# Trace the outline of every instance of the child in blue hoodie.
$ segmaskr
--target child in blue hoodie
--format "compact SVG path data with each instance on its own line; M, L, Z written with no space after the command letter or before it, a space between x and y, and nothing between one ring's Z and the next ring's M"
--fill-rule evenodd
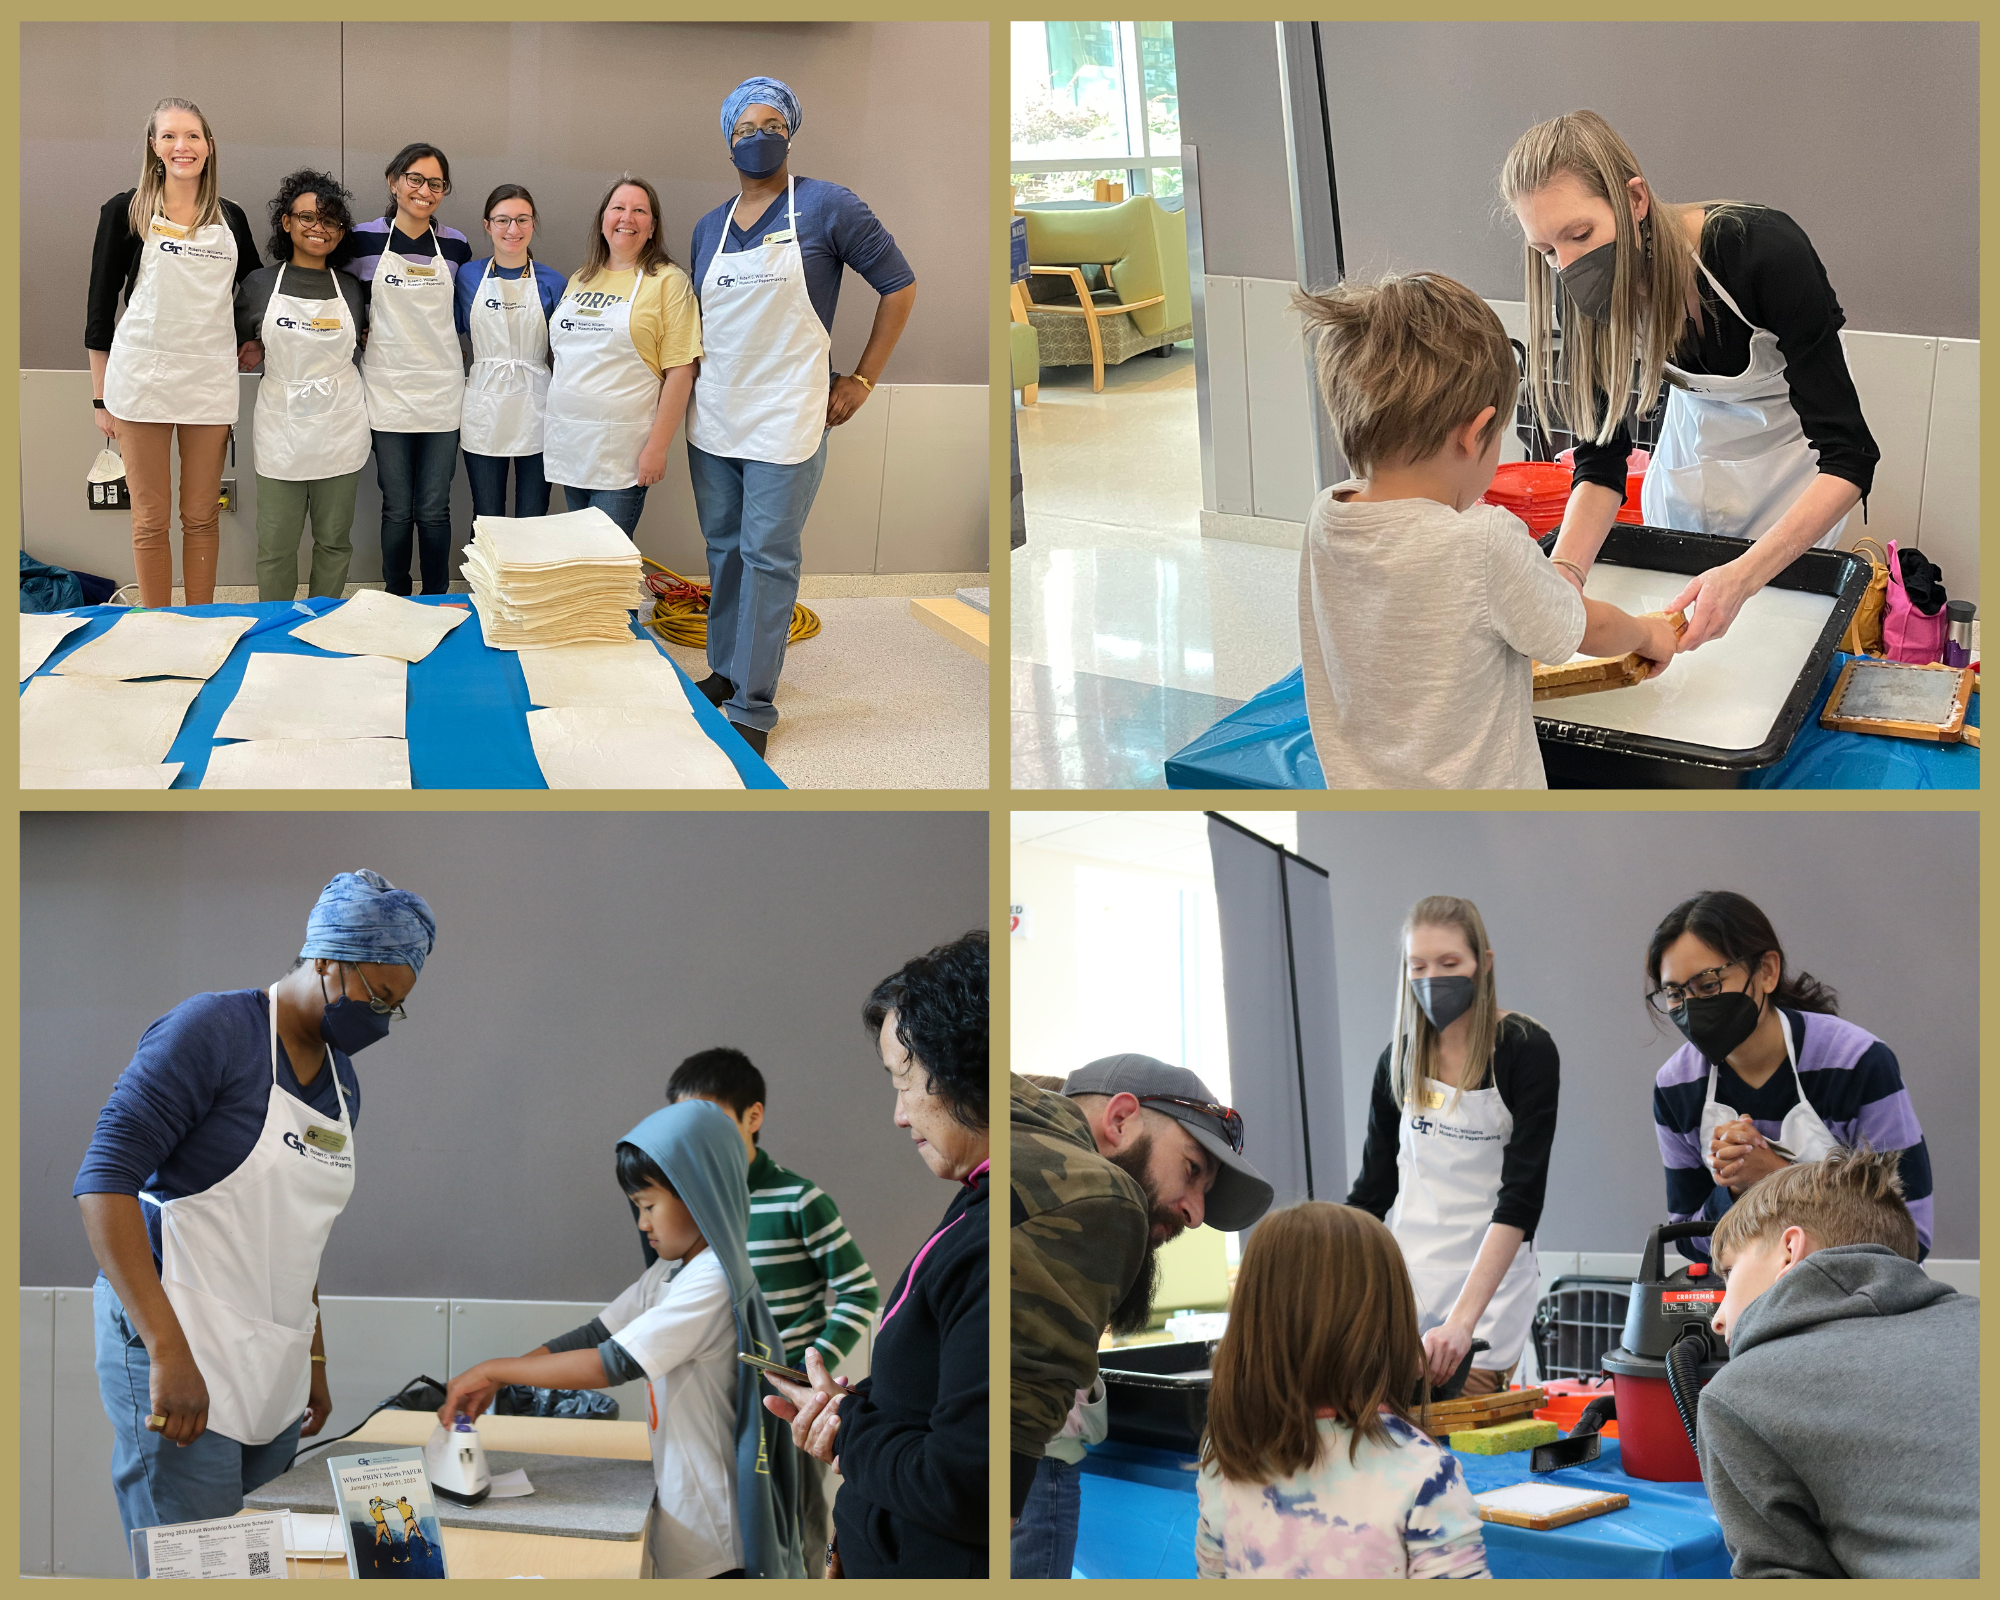
M655 1578L804 1577L798 1520L799 1466L790 1431L761 1407L757 1372L735 1360L739 1352L783 1361L783 1345L748 1260L749 1202L741 1138L730 1116L707 1102L685 1101L651 1114L616 1146L619 1185L638 1208L639 1225L659 1259L588 1324L517 1358L482 1362L453 1378L438 1417L447 1427L455 1414L477 1417L503 1384L600 1389L643 1378L649 1383L648 1421L659 1503L649 1537Z

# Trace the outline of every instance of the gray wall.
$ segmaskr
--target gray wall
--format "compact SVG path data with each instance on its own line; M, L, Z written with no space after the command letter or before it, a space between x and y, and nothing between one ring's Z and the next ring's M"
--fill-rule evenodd
M300 814L29 813L22 818L23 996L21 1046L21 1283L87 1285L95 1272L70 1188L100 1108L144 1027L191 993L272 983L299 949L308 908L333 872L369 865L429 899L441 925L436 948L392 1037L359 1057L361 1181L326 1250L321 1283L326 1294L604 1301L633 1278L642 1258L610 1157L616 1139L662 1102L666 1077L688 1052L722 1042L747 1050L771 1086L765 1145L832 1193L886 1289L951 1199L891 1121L894 1098L858 1016L869 989L908 958L987 920L986 814Z
M1650 1100L1653 1075L1681 1041L1669 1022L1653 1028L1641 997L1645 945L1661 915L1699 888L1730 888L1750 896L1771 918L1791 960L1838 990L1842 1013L1895 1050L1930 1149L1936 1189L1936 1256L1978 1257L1978 818L1970 814L1374 814L1300 813L1299 853L1330 870L1350 1161L1357 1171L1369 1078L1392 1025L1398 930L1410 905L1428 893L1460 894L1478 903L1494 945L1502 1006L1532 1014L1553 1033L1563 1060L1562 1108L1538 1245L1546 1251L1637 1251L1666 1208Z
M1175 55L1182 138L1197 148L1201 182L1200 201L1205 270L1208 275L1261 277L1289 281L1296 277L1289 185L1274 28L1272 22L1175 22Z
M87 266L101 202L136 182L146 117L159 97L173 93L199 102L216 132L223 192L249 212L262 249L268 201L284 173L309 162L340 174L364 215L387 199L381 167L408 140L430 139L451 156L455 189L438 214L488 253L478 219L485 195L499 182L525 182L538 199L537 255L567 273L580 265L595 202L623 169L645 174L662 192L664 240L684 266L694 220L736 192L717 117L723 94L753 73L780 77L798 92L804 116L793 168L854 189L896 237L920 282L916 308L887 375L895 383L983 384L988 380L986 186L949 181L933 137L905 138L912 85L959 130L975 130L947 166L982 172L988 91L988 25L983 22L619 23L77 23L32 23L22 26L22 237L38 241L21 287L23 368L82 368ZM834 328L833 359L844 370L860 353L877 300L865 283L849 273Z

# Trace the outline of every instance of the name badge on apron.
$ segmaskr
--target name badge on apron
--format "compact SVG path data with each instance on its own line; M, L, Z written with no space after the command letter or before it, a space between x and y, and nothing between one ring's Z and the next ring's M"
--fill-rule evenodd
M764 245L773 245L793 242L796 236L795 230L789 228L775 232L767 233L762 240Z
M414 278L432 278L437 276L437 269L433 268L410 266L406 265L404 269L405 275Z
M163 217L154 217L152 224L152 231L161 235L185 241L189 236L189 231L168 221Z
M347 1141L346 1136L334 1130L314 1126L308 1128L302 1137L304 1142L329 1152L337 1154L343 1149Z
M1443 1108L1448 1098L1442 1089L1424 1090L1421 1095L1422 1102L1426 1109L1433 1110L1439 1110Z

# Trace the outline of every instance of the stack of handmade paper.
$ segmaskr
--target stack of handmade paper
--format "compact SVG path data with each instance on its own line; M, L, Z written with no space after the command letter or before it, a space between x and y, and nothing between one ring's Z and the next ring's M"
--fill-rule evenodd
M588 642L621 642L632 638L628 614L640 604L640 555L635 545L602 510L591 506L583 511L530 519L478 517L462 564L486 644L499 650L538 650Z

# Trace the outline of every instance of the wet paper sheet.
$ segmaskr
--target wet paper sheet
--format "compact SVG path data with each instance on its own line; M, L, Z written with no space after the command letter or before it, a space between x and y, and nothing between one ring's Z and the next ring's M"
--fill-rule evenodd
M159 765L164 760L201 685L185 678L139 683L81 677L45 676L33 679L20 697L20 760L22 768L86 770Z
M178 761L165 764L87 769L68 769L23 766L19 785L23 789L169 789L184 765Z
M467 620L471 612L462 606L428 606L378 590L361 590L331 611L293 628L292 637L327 651L344 655L372 655L390 657L412 663L424 660L449 633Z
M50 655L70 634L87 625L89 618L72 616L60 613L22 613L20 617L20 681L25 682L40 668Z
M539 707L650 706L679 710L692 719L692 712L672 663L649 643L635 640L625 644L595 643L520 653L520 662L532 704Z
M330 740L405 737L406 662L376 655L331 659L260 652L250 657L240 689L215 730L217 739L274 740Z
M206 680L222 666L242 634L256 623L253 617L190 617L163 611L141 611L124 615L104 634L75 650L53 671L58 675L123 680L159 677L173 677Z
M272 739L221 745L212 750L200 788L205 789L411 789L408 743L398 738L363 738L359 739Z
M680 712L642 707L564 707L529 712L526 719L537 760L550 789L621 789L744 788L743 782L727 755L702 731L684 702Z

